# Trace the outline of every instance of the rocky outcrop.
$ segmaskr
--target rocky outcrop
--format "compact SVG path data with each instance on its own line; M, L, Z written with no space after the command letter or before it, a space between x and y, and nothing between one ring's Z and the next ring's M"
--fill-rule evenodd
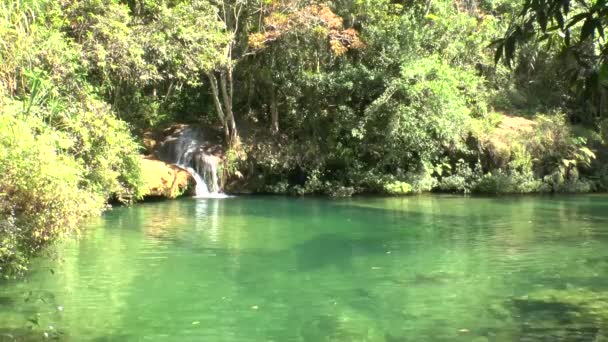
M191 177L188 172L174 165L169 164L151 157L143 157L141 162L143 178L146 185L147 191L146 197L158 197L175 198L190 191Z

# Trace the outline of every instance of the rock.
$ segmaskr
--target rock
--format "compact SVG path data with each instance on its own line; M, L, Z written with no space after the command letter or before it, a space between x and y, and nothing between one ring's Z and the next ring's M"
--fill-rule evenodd
M152 131L145 131L143 135L143 144L146 149L148 154L153 154L157 147L158 143L158 138L156 133Z
M185 193L189 190L191 182L191 177L188 172L174 165L169 164L151 157L143 157L141 162L143 179L146 185L147 191L145 196L156 197L164 197L172 199L177 197Z

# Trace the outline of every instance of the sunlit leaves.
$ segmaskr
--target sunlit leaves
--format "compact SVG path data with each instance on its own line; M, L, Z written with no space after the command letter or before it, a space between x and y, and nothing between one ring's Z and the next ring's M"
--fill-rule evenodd
M574 3L570 0L543 0L533 1L529 0L525 2L518 19L507 33L505 38L495 41L497 61L502 57L509 65L513 59L517 43L526 41L535 36L536 31L543 33L549 33L559 31L558 35L563 38L567 47L573 44L571 37L573 30L579 31L576 43L582 43L589 40L594 40L601 46L606 46L604 29L608 26L608 3L603 0L594 1L588 0Z
M358 32L352 28L344 28L343 18L337 15L325 4L307 4L298 8L288 6L272 8L264 19L264 23L265 27L263 32L255 32L249 35L248 40L249 46L257 50L261 49L285 35L292 34L297 34L300 30L316 32L322 37L329 41L329 47L333 54L337 56L343 55L350 49L358 49L364 46L363 42L360 40Z

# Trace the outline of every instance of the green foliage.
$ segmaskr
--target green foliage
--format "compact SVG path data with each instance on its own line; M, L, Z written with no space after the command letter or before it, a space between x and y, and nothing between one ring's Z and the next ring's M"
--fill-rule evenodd
M32 256L40 252L45 246L62 237L78 230L78 224L82 218L100 212L105 199L99 194L91 192L80 185L85 171L85 165L78 163L72 156L61 152L61 146L71 142L68 136L54 130L37 118L24 118L16 116L11 109L19 103L13 103L0 116L0 194L0 276L5 277L17 275L26 270L27 261Z
M412 186L409 184L405 182L397 181L393 181L395 182L391 182L384 185L384 189L388 194L395 195L403 195L410 194L412 191Z
M485 116L485 105L473 106L473 103L483 102L483 96L478 90L481 86L477 77L462 70L455 69L441 62L436 58L429 58L402 65L402 75L367 110L370 117L367 131L372 131L370 138L388 148L385 152L383 163L394 166L416 165L414 161L432 161L445 151L455 152L464 149L464 142L471 129L471 125L475 118ZM381 130L371 129L377 127ZM475 111L479 107L480 111Z
M456 162L455 171L441 179L438 186L438 190L445 192L454 192L467 194L472 192L475 186L479 181L483 175L483 171L479 162L476 163L473 169L469 166L465 160L461 158Z
M474 184L473 191L478 193L499 194L516 194L540 192L546 192L547 190L542 181L534 177L532 173L528 172L512 171L506 172L500 169L484 175Z
M604 118L607 112L605 99L608 94L608 47L604 32L608 26L608 3L604 1L587 0L583 1L557 0L546 1L525 1L518 15L510 19L510 24L503 37L494 41L496 62L502 59L509 66L516 65L518 75L522 81L532 85L532 89L549 98L554 106L567 107L575 114L576 120L589 125L595 125L598 119ZM552 91L548 93L542 89Z
M0 182L0 238L2 242L0 250L0 274L5 277L20 274L26 267L29 258L36 255L53 242L78 230L78 225L82 218L100 212L110 197L125 203L130 203L140 198L142 193L142 184L139 160L139 147L135 142L126 123L117 119L110 105L99 99L93 86L85 76L90 65L79 58L88 53L85 46L74 43L64 32L67 24L64 15L68 11L55 2L10 0L0 7L0 32L9 44L0 45L0 56L3 61L0 73L0 158L2 178ZM132 65L120 65L126 68L131 71ZM108 19L99 16L100 21Z
M572 170L579 168L583 169L590 167L591 163L596 157L594 153L586 146L587 142L584 137L575 136L572 131L571 126L567 124L563 115L556 114L552 116L546 116L542 115L538 116L536 120L538 124L535 131L528 137L527 146L531 153L537 157L536 162L542 174L549 174L558 169L562 174L567 174Z

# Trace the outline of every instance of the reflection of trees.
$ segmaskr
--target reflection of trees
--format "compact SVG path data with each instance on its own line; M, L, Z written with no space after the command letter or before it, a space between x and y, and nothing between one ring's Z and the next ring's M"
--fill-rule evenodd
M348 340L400 339L455 340L459 330L515 324L513 319L503 322L492 312L502 310L494 307L510 296L521 295L536 285L555 286L567 283L580 284L591 270L605 259L586 264L579 261L599 248L584 249L580 243L602 243L598 236L601 208L585 200L568 199L427 197L392 199L354 199L345 201L276 199L181 200L121 209L111 212L79 242L70 245L62 255L66 262L55 268L56 274L36 273L35 283L56 294L50 307L61 305L66 308L61 314L53 313L55 321L74 336L129 338L146 336L152 339L167 336L195 336L200 339L300 340L311 341L331 336Z

